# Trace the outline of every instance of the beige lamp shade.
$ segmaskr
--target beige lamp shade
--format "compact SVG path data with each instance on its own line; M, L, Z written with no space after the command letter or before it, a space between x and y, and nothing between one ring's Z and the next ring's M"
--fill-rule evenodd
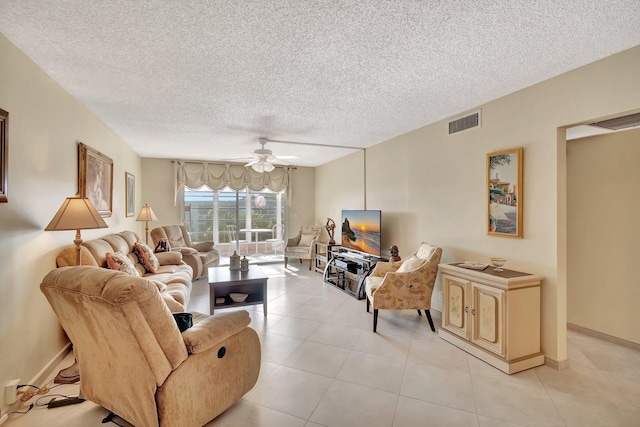
M145 241L148 245L148 237L149 233L148 228L148 221L157 221L158 219L149 205L145 204L142 209L136 220L137 221L145 221Z
M97 211L88 198L76 197L68 197L64 202L48 225L44 230L49 231L74 230L88 229L107 228L108 226Z
M77 265L80 265L80 245L82 242L80 230L87 229L107 228L108 226L97 211L88 198L78 197L68 197L63 203L51 221L45 229L45 231L53 231L76 230L76 237L74 241L76 245L76 254Z
M148 204L145 204L142 209L138 217L137 216L137 221L157 221L158 219L152 209Z

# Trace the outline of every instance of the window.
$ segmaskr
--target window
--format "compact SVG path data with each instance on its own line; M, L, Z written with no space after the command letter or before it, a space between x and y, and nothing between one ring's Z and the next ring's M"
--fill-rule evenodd
M229 226L235 225L237 230L246 229L270 229L277 224L284 224L285 212L284 191L275 193L268 190L257 192L237 191L226 188L219 191L213 191L205 187L196 190L185 188L183 222L192 239L196 241L213 241L217 244L225 244L230 241ZM251 242L256 236L250 232L244 234L238 237ZM261 239L272 237L270 235L261 237Z

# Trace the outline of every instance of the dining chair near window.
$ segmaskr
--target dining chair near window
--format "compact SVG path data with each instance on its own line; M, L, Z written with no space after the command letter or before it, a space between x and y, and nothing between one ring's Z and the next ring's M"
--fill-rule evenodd
M278 254L278 249L280 249L284 255L284 226L281 224L277 224L272 227L272 237L265 240L268 249L271 246L274 252L274 256Z
M248 241L242 239L238 240L237 232L235 225L227 225L227 233L229 238L228 255L232 254L237 246L238 254L242 253L241 246L243 243L245 246L245 251L248 250Z

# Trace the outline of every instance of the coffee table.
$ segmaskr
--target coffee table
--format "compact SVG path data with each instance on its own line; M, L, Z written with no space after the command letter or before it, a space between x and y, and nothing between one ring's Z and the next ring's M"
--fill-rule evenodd
M212 267L208 269L208 279L210 290L210 314L214 314L214 307L218 309L259 304L263 304L263 310L264 316L267 316L267 282L268 278L258 266L254 265L249 265L249 271L230 270L228 266L220 267ZM235 302L228 296L232 293L244 293L249 295L244 302ZM220 304L216 304L216 298L224 298L224 303Z

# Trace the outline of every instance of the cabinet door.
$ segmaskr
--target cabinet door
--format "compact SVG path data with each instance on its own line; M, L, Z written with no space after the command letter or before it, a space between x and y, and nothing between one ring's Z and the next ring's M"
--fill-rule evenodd
M443 310L442 327L447 330L464 338L468 339L468 322L467 317L470 309L468 300L469 290L469 282L464 280L449 276L443 274L442 278L443 298Z
M472 295L472 308L471 312L472 316L471 340L473 343L502 356L505 354L504 345L504 291L476 283L471 283Z

